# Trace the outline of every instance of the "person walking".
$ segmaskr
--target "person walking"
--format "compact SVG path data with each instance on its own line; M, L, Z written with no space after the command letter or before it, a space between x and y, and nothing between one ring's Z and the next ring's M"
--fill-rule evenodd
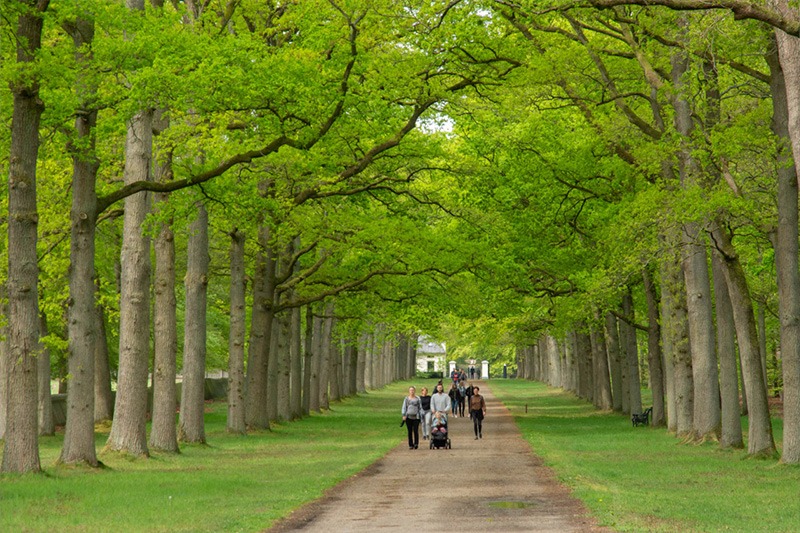
M473 393L473 386L469 383L467 383L465 389L465 398L468 412L469 412L470 419L472 419L472 415L469 405L470 407L470 399Z
M414 386L410 387L408 396L404 398L402 409L402 416L407 428L409 449L417 449L419 438L419 428L421 412L421 400L416 394L416 390Z
M486 404L483 396L479 393L480 389L478 386L474 386L472 395L470 398L470 414L473 421L475 436L475 441L482 437L482 421L486 413Z
M431 408L431 397L428 393L428 389L424 386L421 390L420 398L422 411L421 418L421 423L423 436L423 440L428 440L430 437L432 415Z
M447 414L451 408L451 404L449 396L443 392L443 386L440 382L436 387L436 391L431 398L431 409L432 413L441 413L445 422L447 421Z
M466 395L466 385L465 381L460 381L458 388L459 395L458 404L458 416L463 418L465 413Z
M451 403L451 407L452 413L454 417L458 417L458 411L460 400L460 394L457 383L455 381L451 386L451 387L448 393Z

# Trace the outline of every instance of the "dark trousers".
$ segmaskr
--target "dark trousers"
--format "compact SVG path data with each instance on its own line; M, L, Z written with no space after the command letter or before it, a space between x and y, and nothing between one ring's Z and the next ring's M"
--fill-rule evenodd
M406 418L406 425L408 433L408 441L409 447L417 447L419 442L419 429L420 419L412 419Z
M480 410L474 410L470 412L474 427L475 437L480 436L482 432L482 428L483 412Z

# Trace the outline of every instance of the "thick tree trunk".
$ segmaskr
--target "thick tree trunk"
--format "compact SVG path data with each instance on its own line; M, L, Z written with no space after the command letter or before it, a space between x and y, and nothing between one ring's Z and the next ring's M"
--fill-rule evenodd
M183 378L180 409L178 437L181 442L206 443L204 420L205 378L205 369L207 345L207 294L210 258L209 253L208 214L201 202L197 207L197 218L190 224L187 257L187 269L185 280L186 303L185 308L184 342L182 374Z
M623 407L622 399L623 395L622 370L619 336L616 316L612 312L607 312L605 316L605 332L610 375L611 380L613 409L616 411L622 411Z
M154 288L154 345L152 422L149 444L152 449L167 452L179 452L176 423L177 397L176 375L177 371L177 307L175 269L175 256L174 235L170 221L161 224L154 242L155 261ZM159 165L157 169L159 181L168 181L170 172L169 168ZM160 193L155 196L156 210L161 206L166 206L169 194Z
M39 342L37 236L36 171L39 143L39 124L43 109L39 96L39 87L35 77L12 83L13 111L11 126L11 145L8 163L8 297L9 303L8 334L6 428L4 438L4 450L0 472L37 472L41 470L38 447L38 419L37 364L36 353ZM27 9L18 18L16 37L17 47L17 62L20 68L35 61L36 52L40 49L43 25L41 14L47 7L48 1L25 1ZM35 72L29 68L24 71Z
M721 422L719 388L711 295L706 249L696 224L684 224L683 262L684 276L686 281L688 322L691 349L694 390L694 412L693 416L694 436L699 442L708 439L718 440Z
M606 343L601 324L594 324L590 334L593 356L594 394L593 393L594 404L598 409L605 410L611 410L613 406L608 364ZM595 318L599 319L599 315Z
M641 384L639 369L638 345L636 335L636 331L634 327L623 320L620 324L620 341L625 343L625 350L627 361L629 404L630 413L642 413ZM625 316L634 321L633 297L629 286L622 298L622 309Z
M291 330L291 314L289 310L285 310L276 316L275 327L273 330L273 335L277 335L277 343L273 343L272 346L276 346L276 352L275 356L276 366L276 419L285 420L291 419L290 405L291 363L290 342Z
M800 464L800 273L798 266L798 183L797 169L788 150L789 143L796 149L795 154L800 154L800 131L789 129L790 117L795 128L800 125L800 40L776 30L778 49L771 48L766 58L770 68L773 111L772 130L780 140L777 166L778 182L777 199L778 221L777 228L771 237L775 251L780 325L780 342L783 382L783 447L781 461L787 464ZM789 69L784 77L783 64ZM789 100L793 106L790 113ZM796 155L794 160L800 160Z
M664 387L663 356L661 346L661 331L659 311L659 298L650 270L646 267L643 271L643 277L644 287L647 304L648 326L648 365L650 376L650 382L652 394L652 401L651 426L665 426L666 419L664 399L665 395Z
M355 392L362 393L366 391L366 386L365 375L368 364L367 363L367 353L366 349L367 343L367 336L362 334L356 348L357 352L356 371L356 388Z
M95 423L112 420L114 401L112 392L108 342L106 333L105 316L104 310L101 304L96 304L95 309L95 318L97 326L97 333L93 350L95 365L94 390L94 415Z
M340 347L340 343L333 339L333 329L335 326L335 320L331 318L331 323L330 330L328 334L329 380L330 385L329 394L329 402L337 401L341 399L342 367L342 355ZM388 367L393 372L395 367L391 363ZM393 356L390 363L395 362ZM388 381L393 381L390 377Z
M329 393L330 378L331 340L333 321L332 317L334 309L333 305L328 303L325 307L321 330L319 346L319 352L321 356L320 361L319 383L320 409L328 409L330 400Z
M290 418L295 419L299 418L303 415L302 408L303 362L301 322L301 309L297 307L290 310L290 349L291 368L290 372L291 378Z
M320 412L321 408L321 383L322 361L321 342L323 327L323 321L321 317L315 315L312 308L309 308L312 323L311 366L310 386L308 391L309 397L309 408L311 411Z
M712 271L713 275L717 322L716 329L720 369L721 425L720 445L724 448L743 448L743 439L739 401L739 386L735 340L735 330L733 318L733 313L721 258L715 250L712 254Z
M375 360L374 351L374 335L372 332L365 334L364 339L365 365L365 375L364 380L366 389L372 389L376 388L374 384L374 364Z
M671 346L671 360L666 361L672 368L674 404L674 431L680 439L691 435L693 428L693 396L694 392L692 368L692 360L690 351L686 304L686 292L683 277L683 271L677 258L665 257L662 268L663 276L662 281L670 294L664 299L670 303L667 324L663 335L668 339L665 344ZM673 423L670 418L669 427L673 430ZM678 241L673 235L672 243Z
M245 242L245 234L237 229L230 232L231 241L230 254L230 316L228 378L228 405L226 430L230 433L246 434L245 410L244 347L246 329L246 311L245 306L246 282L244 268Z
M592 353L590 336L582 330L576 332L576 351L578 374L578 396L589 401L593 401L592 394L593 383L592 376ZM553 337L548 336L548 350L557 349Z
M50 385L51 377L51 356L49 348L42 342L40 341L37 370L38 384L38 412L39 436L51 436L55 434L55 427L54 423ZM40 316L40 333L41 337L45 337L48 333L47 317L42 313Z
M119 367L117 391L113 421L106 448L113 451L120 451L136 456L149 456L146 436L150 324L150 240L143 228L149 209L149 196L147 192L140 192L126 198L124 205L123 238L121 258ZM124 184L150 180L150 168L152 156L152 130L153 110L142 110L129 120L125 152Z
M7 421L6 411L7 409L8 389L7 358L8 353L7 338L7 328L2 326L0 338L0 439L4 439ZM7 316L6 312L2 313Z
M740 355L744 373L744 381L747 393L749 420L748 443L748 454L755 456L773 456L777 452L774 443L767 396L758 347L756 322L745 274L728 234L716 222L712 233L715 245L721 254L732 307Z
M254 282L253 306L251 320L246 396L246 417L248 428L269 429L268 389L269 373L269 352L272 336L272 325L274 317L273 300L275 289L275 273L276 263L274 254L269 245L269 227L263 224L259 230L259 245L262 251L257 255Z
M665 261L661 263L659 274L660 278L661 308L661 329L662 365L664 372L665 394L665 413L668 431L675 433L677 429L676 424L676 408L674 374L674 351L670 332L672 328L670 321L672 310L671 292L668 286L669 277L666 271Z
M302 398L301 409L304 416L310 414L311 408L312 382L313 384L312 374L315 372L313 360L314 356L313 343L313 326L314 322L312 306L307 304L304 308L304 312L305 329L303 337L303 366L302 389Z
M96 345L97 328L95 296L95 273L94 264L97 196L96 191L96 179L99 163L94 153L97 111L91 107L97 87L81 83L76 89L80 104L75 123L77 140L74 144L71 225L70 268L69 272L70 304L68 309L69 331L69 368L70 382L67 401L67 420L63 447L59 461L68 464L81 463L97 467L94 430L95 408L94 404L95 360L94 350ZM68 25L76 50L76 58L79 64L90 61L92 52L86 52L91 46L94 34L94 22L89 20L79 19Z

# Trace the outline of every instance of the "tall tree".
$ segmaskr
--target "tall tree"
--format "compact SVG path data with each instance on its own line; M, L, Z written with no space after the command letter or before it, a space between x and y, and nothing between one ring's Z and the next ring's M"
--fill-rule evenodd
M39 342L37 239L36 171L39 145L39 126L43 108L39 95L40 80L35 75L21 77L12 82L13 107L8 185L8 298L9 302L7 372L6 426L1 472L37 472L41 469L38 449L37 390L37 370L36 355ZM49 4L48 0L15 1L12 6L18 13L16 24L17 62L21 72L36 73L34 66L41 46L44 22L43 15Z

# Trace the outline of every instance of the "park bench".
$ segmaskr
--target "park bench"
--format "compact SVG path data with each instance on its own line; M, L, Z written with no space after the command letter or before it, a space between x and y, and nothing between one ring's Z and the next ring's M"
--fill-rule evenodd
M652 412L652 407L646 409L643 413L639 414L634 413L631 416L632 425L635 427L641 425L645 425L645 426L649 425L649 419Z

